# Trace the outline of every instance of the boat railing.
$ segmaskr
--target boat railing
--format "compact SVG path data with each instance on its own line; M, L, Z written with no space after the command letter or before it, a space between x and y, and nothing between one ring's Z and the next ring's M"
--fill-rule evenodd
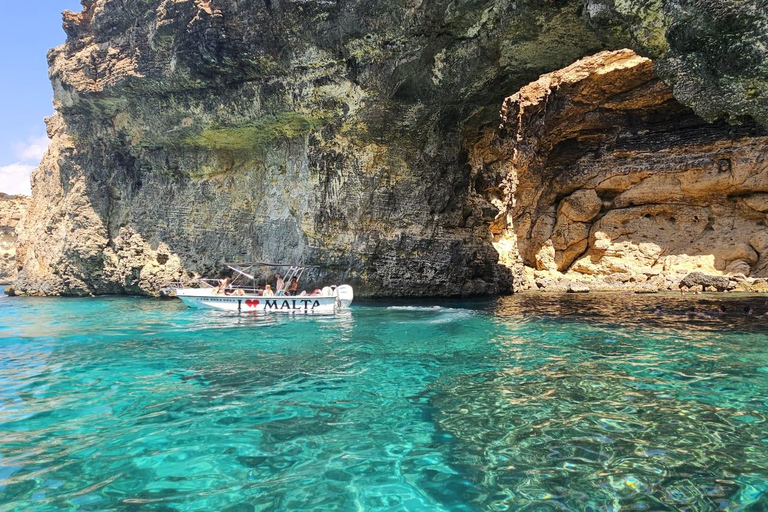
M198 278L188 284L193 284L192 288L210 289L219 287L221 283L221 279L203 278ZM239 284L230 283L227 289L241 289L244 291L250 291L254 293L258 290L253 287L246 286ZM186 288L182 278L170 286L172 288Z
M280 265L272 263L225 263L226 266L233 271L234 276L228 286L228 290L241 290L245 293L249 294L258 295L260 290L257 287L257 282L265 280L263 276L259 277L259 274L252 272L251 268L260 266L273 267L288 267L287 272L283 274L283 278L286 288L290 285L291 279L295 277L300 282L306 270L312 268L317 268L316 266L308 265ZM192 280L191 287L196 287L208 289L220 287L221 279L207 278L200 277ZM169 288L175 288L179 289L186 288L181 277L178 282L171 285ZM286 295L286 289L280 290L273 290L276 296Z

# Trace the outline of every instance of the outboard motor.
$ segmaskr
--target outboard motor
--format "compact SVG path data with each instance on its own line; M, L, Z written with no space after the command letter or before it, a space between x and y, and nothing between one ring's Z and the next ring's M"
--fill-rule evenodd
M337 287L334 291L334 295L336 296L341 308L349 307L353 300L354 296L353 289L351 285L344 284Z

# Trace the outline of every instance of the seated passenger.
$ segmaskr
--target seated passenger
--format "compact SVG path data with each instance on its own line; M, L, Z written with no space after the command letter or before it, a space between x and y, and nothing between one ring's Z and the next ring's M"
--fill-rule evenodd
M213 295L222 294L227 294L227 291L231 282L231 278L227 277L219 281L219 285L213 289L212 293Z
M263 292L263 296L270 296L270 297L275 295L273 290L272 289L270 284L266 284L265 288Z
M287 290L286 294L289 295L293 296L297 294L298 290L298 281L296 276L292 276L291 279L290 283Z
M321 294L321 290L317 288L309 295L312 296L320 296Z

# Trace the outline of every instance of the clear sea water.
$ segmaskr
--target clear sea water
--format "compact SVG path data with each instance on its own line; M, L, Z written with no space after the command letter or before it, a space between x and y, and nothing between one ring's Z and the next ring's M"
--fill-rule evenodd
M361 303L338 317L257 317L190 310L177 301L130 298L60 299L0 298L0 510L399 511L572 510L768 510L768 316L764 298L720 296L697 298L621 295L521 295L487 302L459 303ZM685 315L690 305L707 312L723 302L730 311L724 315ZM741 312L750 303L759 317ZM664 314L652 312L661 303Z

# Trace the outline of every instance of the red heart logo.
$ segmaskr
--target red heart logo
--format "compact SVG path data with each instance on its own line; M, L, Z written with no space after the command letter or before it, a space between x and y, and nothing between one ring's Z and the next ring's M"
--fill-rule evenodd
M259 302L259 300L253 299L255 300L250 300L250 299L245 301L246 306L250 307L254 307L258 306Z

